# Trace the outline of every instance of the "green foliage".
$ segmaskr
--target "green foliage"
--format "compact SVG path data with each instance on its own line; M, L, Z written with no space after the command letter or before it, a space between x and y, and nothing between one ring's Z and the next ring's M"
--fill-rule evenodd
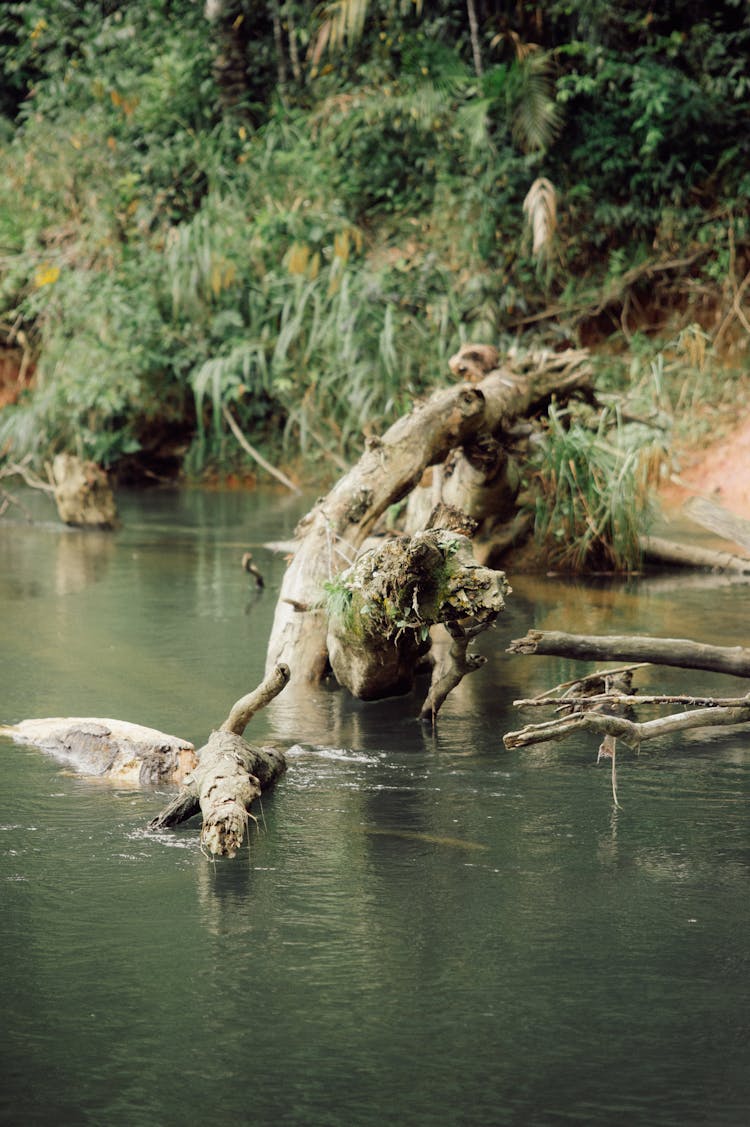
M718 290L739 267L748 244L750 28L741 4L611 4L601 0L561 0L495 12L476 4L481 26L473 40L465 5L354 0L324 5L224 2L211 22L195 0L29 0L0 6L0 157L0 325L24 332L38 360L35 387L0 417L0 441L43 457L67 445L114 465L138 452L145 464L157 446L189 447L190 470L224 467L241 455L224 425L227 406L254 442L278 457L340 458L356 451L363 426L381 430L445 372L445 359L467 336L490 340L555 296L574 305L582 286L613 291L652 257L698 251L702 283ZM240 49L237 102L228 99L217 61ZM524 233L523 201L537 247Z

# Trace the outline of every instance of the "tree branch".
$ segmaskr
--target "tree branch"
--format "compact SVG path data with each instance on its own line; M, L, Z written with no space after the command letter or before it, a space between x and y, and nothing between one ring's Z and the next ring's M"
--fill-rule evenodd
M616 660L635 661L718 672L743 677L750 677L750 650L739 647L720 647L682 639L656 638L645 636L590 636L530 630L524 638L512 641L506 653L569 657L578 660Z

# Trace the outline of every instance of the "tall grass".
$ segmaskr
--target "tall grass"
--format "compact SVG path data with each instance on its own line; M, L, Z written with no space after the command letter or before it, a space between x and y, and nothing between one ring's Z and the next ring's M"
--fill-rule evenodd
M535 535L552 567L576 572L584 570L625 571L638 569L641 557L639 538L646 530L650 517L647 469L653 447L653 434L640 428L633 432L624 427L616 413L605 410L593 429L551 405L548 412L547 425L533 461L535 493Z

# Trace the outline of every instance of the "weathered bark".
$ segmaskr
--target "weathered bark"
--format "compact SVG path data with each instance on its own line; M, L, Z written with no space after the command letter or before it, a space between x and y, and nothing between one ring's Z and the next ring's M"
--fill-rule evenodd
M466 621L466 643L477 632L476 623L488 625L504 607L503 595L509 590L504 574L481 567L474 560L470 540L454 531L432 528L409 538L396 538L366 552L339 577L329 605L328 649L332 670L340 684L361 699L378 699L412 689L419 657L426 651L430 626L441 622L447 625ZM430 714L434 716L450 688L441 696L433 695ZM457 684L463 674L478 666L473 660L464 660L462 671L453 684ZM454 673L458 673L459 663L454 664Z
M658 638L639 636L590 636L530 630L524 638L513 640L508 648L508 653L550 656L561 656L579 660L619 660L643 662L724 673L742 677L750 677L750 650L740 647L720 647L683 639Z
M620 717L586 711L540 724L528 725L520 730L507 733L503 738L506 749L513 749L551 740L560 740L581 731L589 731L597 734L618 738L632 748L650 739L694 728L704 728L709 726L742 724L750 722L750 699L745 707L713 707L678 713L648 721L639 723Z
M451 643L447 651L434 666L430 688L420 714L420 721L434 723L439 710L447 697L466 675L479 669L485 664L487 659L481 655L469 653L468 646L475 637L492 625L496 616L494 614L470 624L464 624L457 622L445 622L445 627L451 639Z
M270 673L259 687L236 702L219 730L211 733L208 742L198 751L198 763L178 794L149 824L150 829L162 829L179 823L200 812L203 818L201 844L211 855L233 857L242 845L253 802L282 774L286 766L285 755L278 749L250 745L242 737L245 726L253 715L271 701L289 681L289 668L280 664Z
M148 727L117 720L97 718L45 718L24 720L15 725L0 728L0 733L20 743L28 743L38 747L69 764L83 774L110 778L118 783L129 782L142 784L182 783L198 762L194 747L191 743Z
M292 664L295 680L320 681L327 667L326 616L322 604L323 586L353 562L366 537L387 508L409 494L427 467L444 461L449 452L483 433L491 435L508 428L517 417L525 415L554 392L560 396L590 385L590 371L583 365L570 370L541 366L520 375L501 370L492 372L476 385L463 384L438 391L394 424L380 439L371 439L359 461L310 512L298 526L299 545L284 577L267 652L267 669L280 661Z
M641 549L645 558L661 563L694 568L706 568L721 572L726 571L750 575L750 558L738 556L731 553L720 552L692 545L683 544L652 536L640 537Z
M64 523L72 526L111 529L117 526L118 521L115 500L106 472L94 462L84 461L71 454L60 454L55 457L52 464L52 476L55 500L60 518Z

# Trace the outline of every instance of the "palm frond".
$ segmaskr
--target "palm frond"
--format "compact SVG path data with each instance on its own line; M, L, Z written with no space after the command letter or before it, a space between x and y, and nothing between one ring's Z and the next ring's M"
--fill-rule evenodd
M549 55L542 51L535 51L526 55L514 65L515 85L512 110L512 131L515 142L525 151L545 151L558 134L561 126L560 110L554 100L554 92Z

